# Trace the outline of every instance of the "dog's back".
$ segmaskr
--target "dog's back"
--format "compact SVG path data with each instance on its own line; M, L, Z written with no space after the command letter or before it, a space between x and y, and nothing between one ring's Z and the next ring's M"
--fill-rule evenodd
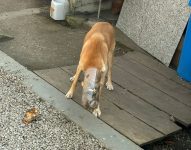
M99 33L103 35L104 37L105 42L107 43L108 49L111 49L111 45L115 42L114 29L112 25L106 22L100 22L96 23L96 24L92 26L91 30L87 33L85 38L84 40L84 44L89 38L90 40L91 36L97 33Z
M106 22L98 22L100 23L96 23L86 35L86 36L84 40L84 44L82 50L80 58L80 63L83 64L84 70L84 72L87 68L91 67L95 67L100 70L102 66L103 61L107 61L107 57L108 51L110 51L112 49L114 42L115 44L114 31L113 26Z

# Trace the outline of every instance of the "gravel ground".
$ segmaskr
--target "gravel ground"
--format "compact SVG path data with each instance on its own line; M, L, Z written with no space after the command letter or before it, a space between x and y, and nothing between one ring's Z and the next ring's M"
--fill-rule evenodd
M32 92L30 88L23 85L22 81L22 77L19 77L11 73L6 71L2 68L0 68L0 124L0 150L36 150L42 149L51 150L88 150L106 150L106 148L96 139L91 135L85 132L78 126L73 122L66 118L63 112L59 112L54 108L46 103L41 99L34 93ZM39 117L33 122L27 126L22 123L22 119L26 111L34 106L40 111Z

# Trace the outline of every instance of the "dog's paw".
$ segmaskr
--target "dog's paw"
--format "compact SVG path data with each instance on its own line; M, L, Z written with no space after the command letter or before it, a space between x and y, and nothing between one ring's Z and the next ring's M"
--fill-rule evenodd
M72 98L73 96L73 92L69 91L68 91L65 97L68 99Z
M72 76L71 78L70 76L70 80L71 82L74 81L75 77L76 76Z
M96 109L91 113L96 117L100 117L101 115L101 111L98 107L97 109Z
M108 90L113 90L114 89L112 83L108 82L107 81L106 86Z

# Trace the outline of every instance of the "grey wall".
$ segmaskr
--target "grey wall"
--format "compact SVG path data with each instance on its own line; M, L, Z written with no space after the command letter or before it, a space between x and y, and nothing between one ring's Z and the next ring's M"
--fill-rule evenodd
M151 54L165 64L169 65L170 62L177 46L188 20L190 11L186 0L125 0L116 26L120 29L129 37L142 48L149 52Z
M96 12L98 11L99 1L100 0L69 0L74 3L75 3L75 11L80 12ZM102 5L101 10L110 9L111 7L112 1L110 0L104 0L104 1L102 0Z

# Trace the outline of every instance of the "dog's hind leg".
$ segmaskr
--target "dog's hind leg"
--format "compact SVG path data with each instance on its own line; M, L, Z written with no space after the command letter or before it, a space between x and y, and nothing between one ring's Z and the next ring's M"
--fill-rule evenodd
M80 66L78 66L77 69L75 76L74 74L74 79L71 86L69 91L67 92L66 97L67 98L72 98L73 96L73 94L75 90L78 79L80 74L82 70Z

